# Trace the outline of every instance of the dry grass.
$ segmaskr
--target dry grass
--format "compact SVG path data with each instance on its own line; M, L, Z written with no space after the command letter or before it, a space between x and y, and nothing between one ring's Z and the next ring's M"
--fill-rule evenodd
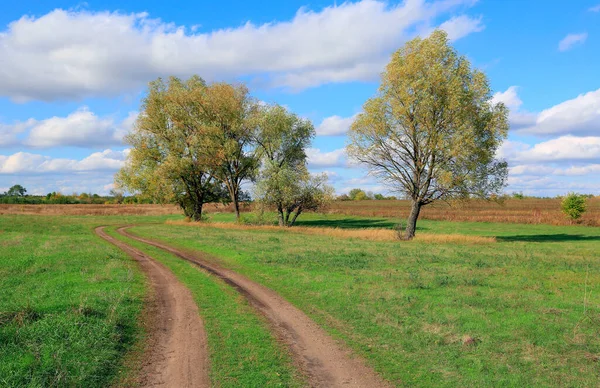
M26 205L16 204L0 204L0 215L18 214L39 215L50 215L54 216L59 215L77 215L81 216L90 215L97 216L120 215L146 215L151 216L175 214L183 214L179 206L171 205L143 204L136 205L132 204L65 204L38 205L30 204ZM229 208L219 204L206 204L204 208L207 211L229 211Z
M508 199L502 204L484 201L471 201L463 204L451 205L442 202L426 206L422 210L420 219L452 221L467 221L558 225L570 225L571 221L561 212L560 199ZM370 217L395 217L406 218L410 210L410 202L403 200L383 200L373 201L336 201L329 208L329 213ZM592 226L600 226L600 198L596 197L587 200L587 211L580 220L581 224Z
M272 225L247 225L230 223L206 222L172 221L170 219L166 224L177 225L182 225L200 227L208 227L224 229L237 230L280 231L280 232L327 236L346 239L353 238L374 241L398 241L397 233L393 230L389 229L377 229L373 228L357 229L326 228L324 227L304 227L296 226L289 228L283 228ZM494 237L471 236L454 234L433 234L421 233L417 235L413 241L437 243L476 244L489 244L497 241Z

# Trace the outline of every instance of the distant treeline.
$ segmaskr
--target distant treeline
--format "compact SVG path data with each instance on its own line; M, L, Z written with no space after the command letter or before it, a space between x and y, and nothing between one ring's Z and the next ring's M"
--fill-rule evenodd
M0 194L0 204L152 204L153 201L143 200L135 196L124 196L120 197L110 196L101 196L97 194L89 194L85 193L81 194L65 195L58 193L50 193L45 196L32 195L18 196L9 196L4 194Z
M45 195L27 195L27 189L20 185L14 185L6 192L0 194L0 204L143 204L150 204L154 202L142 199L136 196L127 196L112 190L110 195L106 196L90 193L86 193L66 195L59 192L52 192Z

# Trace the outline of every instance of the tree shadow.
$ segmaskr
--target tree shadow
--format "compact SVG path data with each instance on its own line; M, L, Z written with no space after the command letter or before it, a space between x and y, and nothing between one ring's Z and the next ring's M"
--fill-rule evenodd
M566 234L549 234L527 235L501 236L496 237L498 241L507 242L557 242L580 241L600 241L600 236L595 236L575 234Z
M392 229L396 227L398 223L398 221L387 219L351 219L341 219L325 220L321 219L313 220L298 220L295 224L299 226L316 227L324 227L346 229L354 229L375 228ZM417 226L417 230L422 231L428 229L423 227ZM405 222L402 223L403 227L405 227Z

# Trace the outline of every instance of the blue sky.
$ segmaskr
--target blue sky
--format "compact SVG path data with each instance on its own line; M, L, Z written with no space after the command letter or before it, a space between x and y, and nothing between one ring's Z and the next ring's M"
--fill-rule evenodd
M511 132L499 155L510 162L509 191L552 196L570 191L600 194L600 1L434 0L332 2L328 1L282 1L178 2L176 7L165 1L25 1L5 3L0 18L0 192L19 182L32 193L43 194L51 191L107 193L112 186L112 177L127 155L127 147L120 141L135 119L146 83L159 76L197 74L210 81L245 81L258 99L282 104L314 122L318 135L309 151L309 165L312 172L327 171L338 194L359 187L377 192L390 192L359 167L350 165L344 154L345 132L366 99L376 92L379 76L392 52L417 35L426 36L433 28L445 28L457 49L488 74L496 99L511 107Z

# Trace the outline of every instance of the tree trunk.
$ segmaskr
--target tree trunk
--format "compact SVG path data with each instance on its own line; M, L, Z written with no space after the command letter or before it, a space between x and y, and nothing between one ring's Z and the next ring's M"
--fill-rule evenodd
M278 211L278 223L280 227L284 227L285 226L284 221L284 214L283 209L281 205L278 205L277 209Z
M290 227L294 225L296 221L296 220L301 213L302 212L302 208L298 208L296 212L289 225Z
M240 217L240 211L239 202L237 196L238 195L236 195L233 200L234 204L235 212L236 216L236 220L239 221Z
M289 219L292 211L289 208L287 209L286 210L284 224L285 226L289 226Z
M413 200L410 214L408 218L405 233L405 239L410 240L415 236L416 226L420 211L422 205L419 201Z

